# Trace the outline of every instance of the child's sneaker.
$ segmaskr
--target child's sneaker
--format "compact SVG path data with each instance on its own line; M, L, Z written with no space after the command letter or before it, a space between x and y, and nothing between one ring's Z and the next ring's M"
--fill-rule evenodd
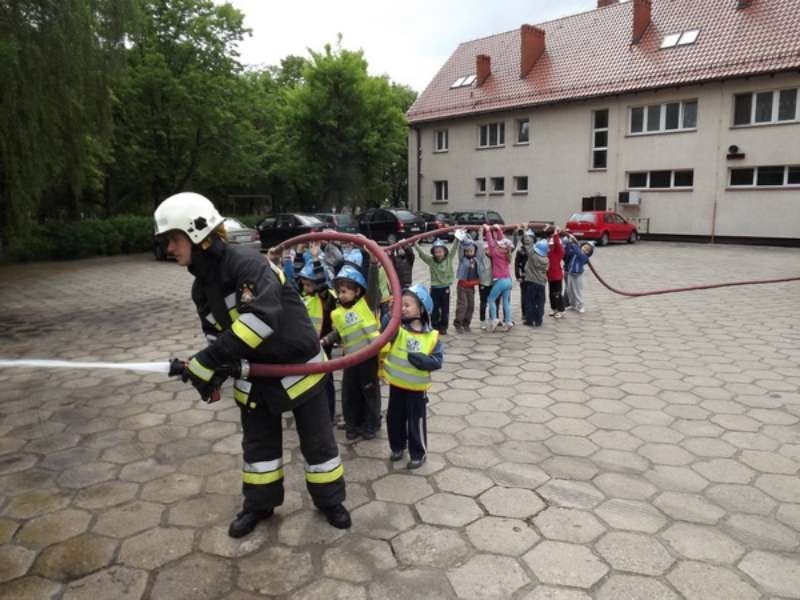
M502 330L504 332L509 332L513 327L513 323L509 322L508 323L504 323Z
M402 450L396 451L392 450L390 456L390 461L392 462L396 462L402 459L404 455L404 451Z
M585 308L583 307L576 309L578 313L582 314L585 313Z
M359 431L358 431L354 429L350 429L348 430L347 430L345 435L346 439L352 441L352 440L356 440L360 435Z
M480 321L480 327L481 331L485 331L487 330L487 326L485 321L481 320L483 321Z
M465 325L463 328L463 331L466 333L471 333L471 328L469 325Z
M426 457L423 455L421 458L415 459L412 458L407 464L407 469L412 470L420 468L426 461Z
M494 332L498 326L499 324L499 320L495 319L491 320L488 326L488 331L490 332Z
M464 333L464 328L460 325L459 324L455 325L456 334L460 334Z
M553 315L555 319L560 319L564 317L564 312L558 312Z

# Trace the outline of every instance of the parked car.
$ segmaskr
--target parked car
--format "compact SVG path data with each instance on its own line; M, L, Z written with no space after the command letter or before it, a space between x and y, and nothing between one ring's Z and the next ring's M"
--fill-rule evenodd
M358 233L358 225L353 215L346 213L316 213L314 216L321 220L329 228L340 232L349 233Z
M450 213L441 212L435 213L430 213L422 211L415 212L415 214L423 218L425 221L426 226L425 231L432 232L439 229L453 225L454 221ZM424 240L431 242L437 238L452 241L454 238L453 231L431 237Z
M247 227L235 218L227 217L224 221L228 244L241 245L261 250L260 233L255 229ZM167 240L165 235L154 236L154 255L157 260L166 260L173 257L167 253Z
M315 216L297 213L281 213L277 215L265 218L258 226L262 248L268 249L290 238L303 234L322 231L326 228L325 224Z
M490 210L468 210L464 211L458 211L453 213L454 224L459 225L480 225L487 224L492 225L497 224L504 225L505 223L502 217L498 212ZM478 231L470 231L470 234L473 239L477 239L478 235Z
M393 244L399 240L421 233L425 231L425 220L406 209L384 208L370 209L359 215L358 222L359 232L377 242Z
M597 240L599 246L605 246L611 241L634 243L638 240L638 232L635 225L627 221L614 211L587 211L573 214L566 223L565 229L578 239Z

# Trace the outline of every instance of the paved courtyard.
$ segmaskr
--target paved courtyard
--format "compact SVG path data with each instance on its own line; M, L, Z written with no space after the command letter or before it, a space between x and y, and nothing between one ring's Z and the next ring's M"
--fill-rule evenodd
M266 596L300 600L505 599L528 600L743 600L800 598L800 283L739 287L635 299L612 295L587 273L587 311L534 330L519 326L509 333L452 335L445 338L445 369L436 373L429 406L429 460L414 474L388 462L386 438L349 444L340 436L354 526L347 533L332 528L310 507L295 433L285 435L287 500L272 518L243 540L228 539L225 528L240 504L240 439L237 408L229 394L217 404L203 405L190 387L162 376L115 372L0 370L0 599L247 599ZM146 362L186 356L203 345L189 299L190 276L181 268L142 255L67 263L0 267L0 356ZM598 249L592 262L611 283L632 290L800 275L800 251L793 249L642 243Z

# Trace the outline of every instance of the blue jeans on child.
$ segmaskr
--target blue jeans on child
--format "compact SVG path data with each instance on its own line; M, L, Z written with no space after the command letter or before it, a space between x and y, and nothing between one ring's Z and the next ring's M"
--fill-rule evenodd
M487 302L489 309L489 317L492 321L498 318L498 311L495 303L498 297L502 297L503 315L507 324L512 322L510 299L512 284L511 277L494 280Z

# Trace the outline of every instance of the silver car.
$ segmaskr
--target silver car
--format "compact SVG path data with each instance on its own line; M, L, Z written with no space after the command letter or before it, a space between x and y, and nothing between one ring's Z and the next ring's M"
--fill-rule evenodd
M236 219L228 217L224 219L224 224L227 235L227 239L230 244L246 246L260 251L261 247L260 236L257 230L246 226Z

